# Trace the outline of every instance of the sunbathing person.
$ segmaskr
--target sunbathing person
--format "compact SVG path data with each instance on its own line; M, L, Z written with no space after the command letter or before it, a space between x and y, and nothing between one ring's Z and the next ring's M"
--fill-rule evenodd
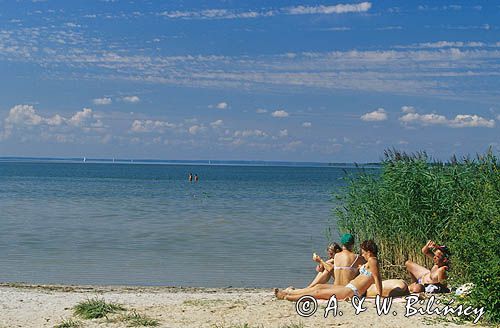
M408 271L412 279L412 283L409 287L411 292L418 293L418 292L439 293L443 293L450 292L446 284L448 265L449 267L449 251L446 246L438 246L433 241L429 240L426 245L422 249L422 253L433 260L434 265L430 270L409 260L405 264Z
M278 299L284 299L292 301L296 301L303 296L308 295L312 296L317 299L329 299L333 294L339 299L344 299L362 295L369 289L372 284L375 284L377 294L383 295L382 281L379 270L379 266L377 258L378 249L376 244L372 240L368 240L361 243L361 253L367 263L359 268L359 275L345 286L338 285L322 284L315 285L314 287L294 290L283 290L275 289L275 294Z
M313 281L306 287L312 287L318 284L326 284L333 275L330 269L325 269L325 267L320 261L316 267L317 274ZM328 246L327 251L329 258L326 262L328 267L329 268L334 265L334 259L335 255L343 250L337 243L333 243ZM294 287L289 287L292 288Z
M350 234L344 234L341 238L342 247L342 251L335 255L334 262L334 285L338 285L345 286L359 274L358 267L366 262L364 258L358 254L353 252L354 242L354 237Z
M407 295L409 294L409 288L407 284L404 280L400 279L390 279L382 281L382 290L383 288L382 295L384 297L397 297ZM370 298L375 297L378 293L375 284L372 284L366 293L366 297Z
M340 253L336 254L333 262L333 266L329 266L328 271L333 271L334 285L338 285L345 286L358 275L358 267L366 262L364 258L358 254L356 254L352 251L354 244L354 237L350 234L345 234L341 237L342 249ZM307 287L311 287L322 282L314 281ZM321 258L315 257L312 259L321 263ZM331 262L328 260L327 264Z

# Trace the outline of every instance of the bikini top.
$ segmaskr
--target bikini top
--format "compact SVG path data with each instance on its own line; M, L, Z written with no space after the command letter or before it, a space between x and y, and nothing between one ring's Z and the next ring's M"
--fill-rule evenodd
M358 270L354 267L353 266L357 261L359 257L359 254L357 254L355 259L350 266L335 266L334 264L334 270L350 270L355 271Z
M372 276L372 273L365 268L365 265L367 264L362 265L359 269L359 271L360 275L364 275L368 277Z

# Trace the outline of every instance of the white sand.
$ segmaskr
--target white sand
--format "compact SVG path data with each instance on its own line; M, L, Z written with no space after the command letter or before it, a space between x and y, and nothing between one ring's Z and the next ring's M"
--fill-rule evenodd
M302 318L295 312L295 303L276 300L271 289L232 289L145 287L45 286L0 284L0 327L53 327L65 319L74 318L82 322L82 327L127 327L126 323L117 320L119 315L110 316L111 321L105 319L83 320L74 317L72 307L81 301L97 297L124 305L128 309L134 309L138 312L159 320L161 327L207 327L228 328L246 324L250 327L286 327L293 324L300 324L304 327L462 327L474 326L471 324L458 326L452 323L437 320L438 316L422 316L404 317L404 301L395 302L390 310L398 312L396 316L392 314L377 316L373 301L367 302L367 311L356 316L350 303L339 301L339 309L344 312L342 316L323 318L324 304L320 303L317 313L310 318Z

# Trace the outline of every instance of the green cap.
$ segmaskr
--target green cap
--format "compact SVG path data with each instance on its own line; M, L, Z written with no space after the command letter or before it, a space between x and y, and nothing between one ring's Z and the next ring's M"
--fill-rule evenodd
M347 233L341 236L341 242L343 245L347 245L354 244L354 236L348 233Z

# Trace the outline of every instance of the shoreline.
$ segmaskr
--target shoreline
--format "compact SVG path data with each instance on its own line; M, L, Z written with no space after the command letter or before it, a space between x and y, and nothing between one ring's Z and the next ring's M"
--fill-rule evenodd
M143 286L54 285L38 284L9 283L0 283L0 327L52 327L69 319L81 321L83 327L124 327L128 325L119 319L123 314L114 314L102 319L83 320L74 315L73 307L80 302L96 298L123 305L129 312L134 311L159 321L159 327L204 327L219 328L266 327L293 328L306 327L359 326L376 327L380 326L400 328L407 327L459 327L453 323L436 316L418 316L404 317L404 302L400 300L393 303L391 310L398 311L398 315L391 314L378 316L372 301L366 302L367 311L356 315L350 303L341 301L337 304L343 315L323 317L326 301L320 302L317 313L307 318L299 316L295 309L295 303L276 299L271 288L215 288L193 287ZM460 327L476 326L471 324L465 324Z

